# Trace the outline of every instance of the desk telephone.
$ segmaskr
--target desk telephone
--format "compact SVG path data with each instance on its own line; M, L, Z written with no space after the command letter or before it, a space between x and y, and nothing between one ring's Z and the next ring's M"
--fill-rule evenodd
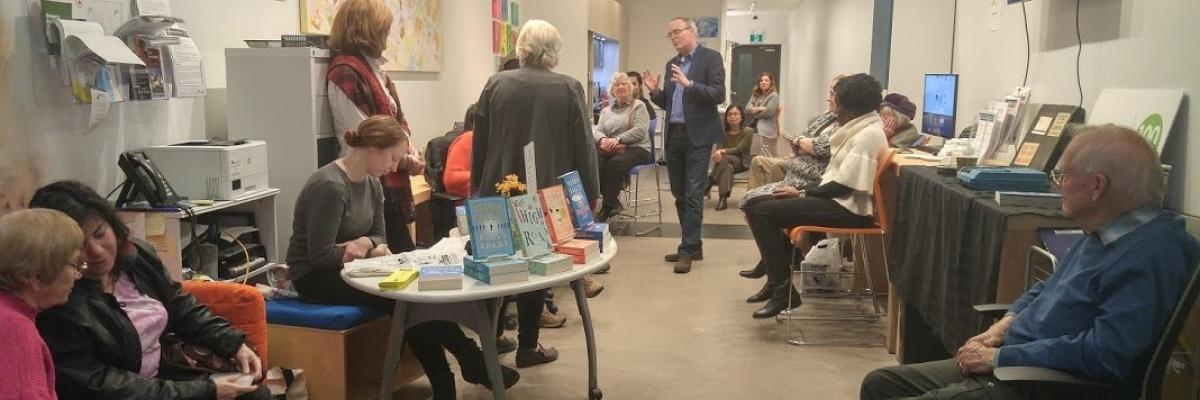
M126 178L117 201L117 207L126 207L129 203L139 200L145 200L150 207L163 208L179 208L181 199L153 162L144 152L138 151L124 152L119 156L118 163Z

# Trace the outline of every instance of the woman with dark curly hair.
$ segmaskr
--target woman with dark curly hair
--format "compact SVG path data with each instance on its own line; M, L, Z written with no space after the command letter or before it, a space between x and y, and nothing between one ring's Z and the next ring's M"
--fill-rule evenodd
M769 298L767 304L753 314L754 318L771 318L788 308L789 293L798 298L789 276L789 238L780 231L803 225L811 225L850 228L872 226L874 211L872 201L874 177L880 155L887 149L887 142L877 110L882 100L880 83L869 75L860 73L840 79L835 86L831 107L840 126L830 139L830 162L819 184L804 188L783 187L772 193L773 199L752 204L744 209L763 263L768 270L768 281L760 292L747 300L753 302Z
M37 189L29 207L59 210L75 221L83 231L83 256L87 266L64 305L44 311L38 316L37 325L50 350L55 366L58 397L66 399L118 398L123 399L270 399L266 386L243 385L234 377L211 379L206 375L160 364L164 340L170 333L185 342L205 347L222 357L236 360L242 373L253 375L256 381L263 376L261 360L245 343L245 336L182 290L180 284L171 280L152 246L129 237L129 232L109 203L89 187L75 181L59 181Z

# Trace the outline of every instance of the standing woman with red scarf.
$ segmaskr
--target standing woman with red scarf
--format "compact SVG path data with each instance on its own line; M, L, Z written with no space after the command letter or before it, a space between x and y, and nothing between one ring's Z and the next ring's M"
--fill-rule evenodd
M340 133L358 128L361 122L373 116L385 115L395 118L404 133L411 139L411 133L401 108L396 87L380 68L388 61L382 56L393 22L392 10L380 0L347 0L341 3L331 27L330 46L335 52L326 76L330 107L336 131ZM478 345L466 336L458 325L447 321L429 321L407 329L407 340L429 378L436 399L452 399L456 398L455 379L447 363L443 349L449 350L459 360L464 380L491 387ZM407 227L415 212L410 177L419 174L425 169L422 159L408 139L405 154L400 160L395 171L381 176L384 198L384 222L388 248L396 253L414 250L415 246ZM386 298L363 299L359 296L334 294L316 300L342 304L356 304L388 309ZM516 371L503 366L504 384L508 388L520 378Z

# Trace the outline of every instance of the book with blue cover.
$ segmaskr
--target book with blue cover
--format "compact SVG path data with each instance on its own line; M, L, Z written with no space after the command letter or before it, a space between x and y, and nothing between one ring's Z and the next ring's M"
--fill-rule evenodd
M463 283L464 269L462 265L430 265L419 267L419 271L417 283L418 291L437 290L449 290L462 289Z
M529 270L529 263L522 259L510 256L495 256L487 258L478 258L469 256L464 258L464 274L483 283L491 285L523 281L528 280Z
M491 256L514 254L514 246L508 211L508 203L506 198L500 197L484 197L466 200L466 209L472 254L476 259L485 259Z
M531 258L552 253L552 243L545 219L544 213L537 195L531 193L508 198L509 202L512 222L515 227L516 237L516 247L522 250L525 256Z
M593 240L598 242L600 252L605 253L605 245L611 237L608 227L608 223L597 222L587 226L577 229L575 237L579 239Z
M572 222L575 227L585 227L593 223L594 219L592 213L588 200L587 194L578 171L572 171L558 177L558 179L564 188L565 195L570 203Z

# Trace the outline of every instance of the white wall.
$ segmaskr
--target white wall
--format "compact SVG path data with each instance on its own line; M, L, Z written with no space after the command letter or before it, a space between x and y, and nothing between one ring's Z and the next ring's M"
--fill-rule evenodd
M626 26L623 6L615 0L588 0L588 29L624 44Z
M119 183L122 176L114 162L120 152L147 146L226 134L224 48L245 46L242 39L268 39L299 31L299 0L242 0L172 1L173 14L184 19L204 58L204 73L209 92L208 98L116 104L108 118L91 130L86 130L88 107L71 104L68 88L58 85L46 64L46 57L37 53L24 1L7 0L0 3L0 187L0 211L12 204L23 204L33 189L49 181L72 178L105 192ZM414 142L421 147L431 138L448 130L453 122L461 119L466 107L478 99L478 93L495 68L491 44L490 3L479 1L443 0L444 68L440 73L394 73L403 106L414 132ZM522 2L523 17L548 19L563 31L565 46L560 71L585 80L587 71L587 8L584 1L526 0Z
M563 48L558 66L554 71L573 77L586 87L590 68L588 61L588 54L590 50L590 37L588 33L589 20L587 12L589 8L588 0L525 0L521 1L523 18L530 19L542 19L554 25L559 31L563 41Z
M757 13L758 19L756 20L750 15L725 16L725 22L726 28L723 35L727 41L742 44L751 44L750 39L751 32L761 32L763 36L763 44L779 44L787 42L790 32L789 19L790 11L766 11Z
M1200 75L1194 71L1200 60L1194 41L1200 31L1193 18L1200 13L1200 3L1193 0L1089 0L1082 3L1080 22L1084 42L1081 69L1085 109L1091 109L1102 88L1181 88L1192 95L1200 92ZM1025 61L1025 35L1019 6L1004 6L997 22L998 31L991 31L986 2L959 1L955 72L961 74L959 130L989 100L1001 97L1005 91L1021 84ZM1027 3L1032 42L1032 56L1029 75L1033 103L1079 104L1075 74L1076 40L1074 28L1074 1L1036 1ZM927 72L945 70L941 63L948 60L947 30L944 17L954 5L950 0L897 0L893 34L892 89L919 97L922 90L920 76ZM1200 118L1200 108L1186 107L1170 136L1163 162L1174 165L1167 205L1193 215L1200 214L1200 163L1189 160L1187 154L1200 154L1200 139L1190 138L1190 122ZM921 51L919 45L931 38L937 41L928 51ZM902 60L901 54L924 57L929 61Z
M628 48L628 55L622 58L626 61L626 69L639 71L648 70L657 75L663 73L666 60L677 53L665 37L667 22L677 16L695 17L716 16L722 19L720 36L723 37L727 25L724 21L725 7L725 0L623 0L622 3L626 17L627 39L622 45ZM704 45L726 55L722 38L700 40Z
M805 0L789 14L790 30L785 51L789 78L782 96L787 108L783 115L783 128L788 131L799 131L805 128L808 120L825 110L829 80L834 76L843 73L865 72L869 70L873 2L869 0L844 0L833 2L818 0Z

